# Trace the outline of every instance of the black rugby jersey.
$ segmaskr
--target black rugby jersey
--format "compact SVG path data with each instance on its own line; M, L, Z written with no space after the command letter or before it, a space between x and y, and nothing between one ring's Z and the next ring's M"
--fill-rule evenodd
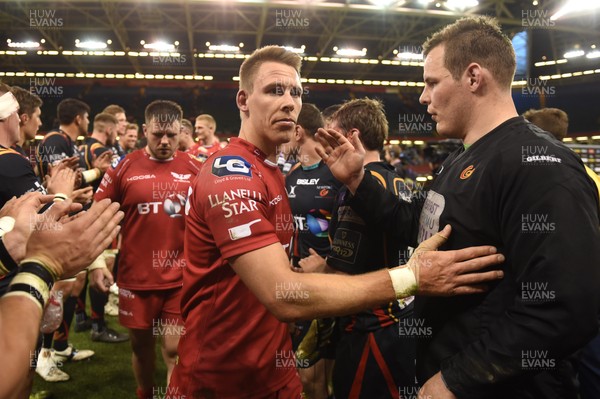
M330 231L332 239L331 250L327 259L327 264L334 269L353 275L362 274L386 268L391 268L405 263L408 256L408 242L392 239L383 231L380 225L372 223L368 218L361 218L349 205L350 192L345 187L340 191L333 213ZM400 317L401 309L398 301L392 301L370 311L365 311L342 320L342 327L349 331L371 331L397 323ZM410 199L410 192L391 166L382 162L373 162L364 166L383 188L397 197Z
M310 167L302 167L300 163L296 164L286 177L286 190L292 212L293 221L281 221L285 223L294 223L294 236L291 248L292 263L297 267L299 260L310 255L308 249L312 248L322 256L326 256L330 251L329 230L329 225L334 202L342 184L334 178L327 166L322 161Z
M452 225L452 235L441 249L448 250L480 245L495 245L506 257L505 263L499 266L506 274L501 281L492 285L486 294L451 297L417 297L415 305L416 314L432 332L430 336L417 341L417 376L421 385L440 370L448 388L459 398L568 398L576 396L576 389L572 384L572 372L565 359L584 345L598 333L598 313L600 306L600 237L597 190L578 157L560 142L543 134L541 130L519 116L504 122L470 146L468 150L460 149L448 157L433 184L420 214L419 240L427 238L447 224ZM414 216L406 205L382 191L371 177L367 176L359 186L352 206L361 214L370 216L398 234Z

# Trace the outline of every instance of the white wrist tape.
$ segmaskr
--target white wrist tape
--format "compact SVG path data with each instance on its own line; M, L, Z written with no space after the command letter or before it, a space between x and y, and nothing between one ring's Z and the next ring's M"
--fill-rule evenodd
M105 257L104 253L101 253L94 261L92 264L87 267L87 270L91 272L92 271L96 269L105 268L107 268Z
M417 293L418 286L417 281L413 272L408 266L402 266L404 267L399 267L388 270L397 299L409 297Z
M92 182L96 180L101 176L101 172L96 168L92 168L94 169L87 170L82 172L83 177L86 183L88 183Z

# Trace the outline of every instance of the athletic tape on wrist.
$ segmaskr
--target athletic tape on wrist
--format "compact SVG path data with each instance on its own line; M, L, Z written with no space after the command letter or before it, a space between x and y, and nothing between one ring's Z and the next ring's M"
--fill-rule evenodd
M406 298L416 294L418 287L417 281L413 272L408 266L404 266L388 270L396 296L396 299Z
M86 183L88 183L92 182L96 180L101 176L101 171L97 168L92 168L94 169L87 170L82 172L82 175Z
M19 271L13 279L9 286L8 292L4 295L5 297L14 296L24 296L34 301L39 306L42 311L49 298L51 286L39 276L29 272Z
M3 238L0 238L0 276L3 276L18 268L18 266L6 248L4 244Z
M0 237L9 232L14 228L15 220L15 219L9 216L5 216L1 218L0 219Z
M23 268L26 264L30 264L32 263L37 265L42 268L47 272L49 277L52 281L52 283L58 280L59 276L58 276L57 272L52 269L43 261L37 258L33 257L32 258L28 258L21 261L20 266L21 264L21 270L23 270Z
M104 253L101 253L94 261L94 262L87 267L87 270L91 272L91 271L102 268L107 268L105 257Z
M11 114L18 111L19 107L18 102L14 96L10 91L0 96L0 120L4 120L8 118Z
M53 195L55 196L54 197L53 202L61 202L66 200L67 199L67 195L62 193L57 193Z

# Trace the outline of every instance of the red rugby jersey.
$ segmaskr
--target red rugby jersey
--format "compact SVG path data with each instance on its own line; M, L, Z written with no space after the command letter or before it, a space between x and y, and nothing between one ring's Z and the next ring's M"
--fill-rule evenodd
M184 245L187 263L184 273L182 300L182 315L185 321L185 332L178 345L179 360L171 379L170 388L188 397L203 394L207 397L226 398L261 398L284 387L297 376L288 327L274 317L240 279L228 263L227 259L276 243L281 243L287 250L292 236L293 223L281 223L291 220L291 213L285 190L283 177L276 164L269 162L260 150L248 142L234 137L228 146L208 159L194 183L190 197ZM257 269L264 265L256 264Z
M123 237L119 261L118 286L126 289L141 290L167 289L182 286L182 270L186 265L183 250L183 240L185 225L184 209L186 204L189 187L202 166L200 162L187 154L177 151L170 160L162 161L152 158L144 148L133 152L125 157L116 167L107 171L94 197L96 201L106 198L120 202L121 210L125 213L121 232Z

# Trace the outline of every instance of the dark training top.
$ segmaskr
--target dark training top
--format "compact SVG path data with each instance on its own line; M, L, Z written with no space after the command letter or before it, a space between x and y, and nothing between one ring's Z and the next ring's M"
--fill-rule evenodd
M420 214L419 241L429 237L447 224L452 225L452 234L442 250L458 249L470 246L493 245L507 257L505 263L499 266L506 273L501 281L492 285L486 294L452 297L416 297L416 313L432 331L432 335L417 342L417 376L421 385L440 370L447 387L459 398L569 398L575 395L565 358L582 347L598 333L598 312L600 304L600 239L597 191L593 182L586 174L581 160L559 141L552 139L520 116L508 120L481 138L466 150L460 149L449 156L433 184ZM370 176L365 176L351 204L356 211L397 235L414 233L414 209L385 192Z
M340 192L333 213L330 230L332 241L331 251L327 259L328 266L345 273L353 275L362 274L386 268L391 268L407 262L407 241L390 239L378 224L372 222L369 217L361 218L349 205L350 192L344 187ZM349 317L342 318L341 325L346 331L359 331L363 332L372 331L397 323L401 316L401 310L399 301L392 301L372 310L364 311ZM410 192L404 184L402 179L394 172L393 168L382 162L371 162L364 167L388 193L392 193L396 198L400 196L410 198ZM408 301L402 301L402 309L406 306Z

